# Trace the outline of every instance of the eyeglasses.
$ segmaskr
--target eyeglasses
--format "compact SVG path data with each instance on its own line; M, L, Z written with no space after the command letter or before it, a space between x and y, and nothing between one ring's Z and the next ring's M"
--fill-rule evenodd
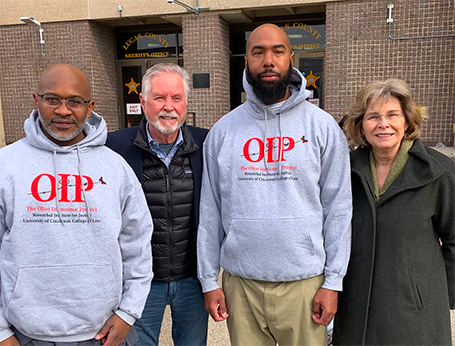
M363 120L366 121L370 122L379 123L381 120L383 116L388 122L393 123L397 121L402 117L403 117L403 114L399 113L392 113L383 115L375 114L377 113L373 113L365 115L364 114Z
M67 107L68 108L72 110L79 110L83 109L84 106L92 100L85 101L87 100L83 100L81 97L61 98L61 97L50 94L45 94L39 95L38 93L38 96L42 98L45 105L49 107L56 108L60 106L63 100L64 100Z

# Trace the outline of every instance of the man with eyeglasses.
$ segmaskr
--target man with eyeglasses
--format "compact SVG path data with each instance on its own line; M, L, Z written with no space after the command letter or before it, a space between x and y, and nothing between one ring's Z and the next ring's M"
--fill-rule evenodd
M44 105L47 106L42 113L37 107L40 123L46 136L57 141L57 144L62 145L66 142L71 142L67 144L77 143L85 137L82 131L86 123L86 119L93 108L93 100L85 101L82 97L74 96L70 98L64 99L53 94L33 94L36 106L38 103L38 98L41 98ZM61 116L57 118L47 118L46 115L49 114L56 113ZM64 117L68 114L74 114L74 119ZM64 100L66 107L60 107ZM86 103L88 111L84 114ZM74 128L73 132L70 128Z
M139 183L133 171L123 159L105 146L107 131L105 120L93 111L94 103L91 97L90 85L85 75L75 66L57 64L45 70L33 95L35 107L24 126L26 137L0 150L0 258L0 345L70 346L103 346L133 345L137 339L133 324L141 315L149 291L152 273L150 240L153 228L149 211Z

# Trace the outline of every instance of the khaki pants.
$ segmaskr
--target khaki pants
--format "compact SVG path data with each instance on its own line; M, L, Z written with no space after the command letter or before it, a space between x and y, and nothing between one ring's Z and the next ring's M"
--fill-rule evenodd
M224 270L222 278L223 288L225 293L228 315L227 323L232 345L239 345L244 346L248 345L275 346L278 342L279 346L292 345L312 345L327 346L327 336L326 327L315 323L312 319L312 307L314 296L322 284L324 279L323 275L303 280L288 282L269 282L245 279L228 273Z

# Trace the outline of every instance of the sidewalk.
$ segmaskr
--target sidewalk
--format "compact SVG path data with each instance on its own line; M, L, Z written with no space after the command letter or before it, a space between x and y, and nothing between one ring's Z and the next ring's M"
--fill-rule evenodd
M220 322L214 322L212 318L209 316L208 335L207 346L230 346L229 336L227 329L226 321ZM160 336L159 341L159 346L172 346L173 344L171 334L172 334L171 327L171 319L170 310L167 306L164 317Z
M216 323L209 316L208 337L207 346L228 346L230 345L228 333L226 323L225 321ZM171 334L171 324L170 309L166 307L165 317L163 318L163 322L159 342L160 346L172 346L173 344ZM451 310L452 334L452 346L455 346L455 310Z

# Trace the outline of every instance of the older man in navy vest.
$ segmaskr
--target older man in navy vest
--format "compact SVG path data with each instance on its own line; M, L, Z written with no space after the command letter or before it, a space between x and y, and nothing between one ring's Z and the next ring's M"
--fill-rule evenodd
M202 168L202 144L207 134L208 130L184 125L189 87L189 77L186 71L178 65L170 64L157 64L147 70L142 80L142 90L140 98L145 117L138 126L110 133L106 145L121 154L133 168L142 185L153 218L154 230L152 241L154 279L142 318L136 322L135 326L139 336L139 345L157 345L165 307L169 304L172 311L172 336L175 345L206 345L208 316L205 310L201 287L196 277L196 234L199 218L199 204Z

